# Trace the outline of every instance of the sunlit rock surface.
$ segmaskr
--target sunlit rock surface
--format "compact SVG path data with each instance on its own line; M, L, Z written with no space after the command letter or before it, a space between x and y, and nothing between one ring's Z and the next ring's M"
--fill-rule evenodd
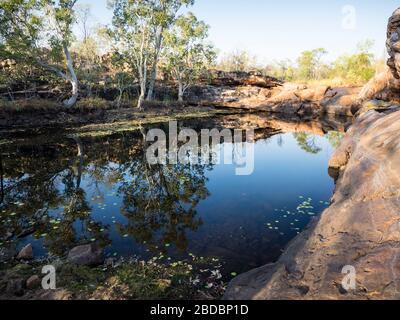
M214 105L222 107L265 111L275 113L297 115L312 115L331 114L353 116L352 107L358 104L358 96L361 88L353 87L332 88L327 86L317 85L302 85L286 83L281 86L266 88L249 85L245 86L213 86L211 85L199 87L191 92L188 100L205 105Z
M358 118L332 159L330 166L341 170L331 207L303 233L293 241L279 261L275 264L262 267L240 276L232 281L225 295L225 299L396 299L400 298L400 164L400 111L394 109L381 113L369 111ZM356 271L356 289L348 291L341 285L345 275L341 272L345 266L353 266Z

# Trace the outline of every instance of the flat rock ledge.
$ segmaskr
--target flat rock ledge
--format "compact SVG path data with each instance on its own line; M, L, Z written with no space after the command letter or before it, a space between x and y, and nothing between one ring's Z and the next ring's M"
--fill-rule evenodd
M398 108L390 108L384 112L368 111L357 118L330 162L330 167L338 172L337 186L330 207L290 244L278 263L268 265L239 276L230 283L224 298L228 300L355 300L378 299L400 299L400 112ZM344 266L353 266L356 272L356 288L347 291L342 284L346 274L342 273Z

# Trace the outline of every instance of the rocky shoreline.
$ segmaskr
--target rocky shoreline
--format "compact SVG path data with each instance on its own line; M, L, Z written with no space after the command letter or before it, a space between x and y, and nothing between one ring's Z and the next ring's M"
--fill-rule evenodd
M301 234L292 242L277 263L265 266L242 275L232 281L225 295L225 299L255 300L299 299L400 299L400 224L398 213L400 206L400 178L398 174L400 167L400 110L397 106L389 110L381 113L372 110L360 116L348 132L343 142L332 158L330 167L338 171L339 175L331 206ZM347 291L342 287L342 281L346 275L341 272L345 266L353 266L356 271L356 289Z
M388 70L372 79L361 91L358 96L359 106L353 107L356 119L330 161L329 170L337 183L331 205L319 218L315 219L307 229L291 242L282 256L276 263L267 265L239 276L230 283L225 295L225 299L232 300L240 299L269 300L335 300L400 299L400 223L398 211L400 207L400 119L400 107L397 103L399 98L400 52L399 46L400 8L389 19L387 48L389 53ZM349 270L355 285L347 288L346 283Z
M103 250L95 243L75 247L70 250L66 257L38 259L35 255L31 245L26 245L17 255L6 257L0 250L0 300L7 300L139 300L168 299L177 300L192 299L213 300L221 298L226 286L220 273L221 262L216 259L207 259L193 256L185 261L170 262L161 255L148 261L141 260L136 257L127 258L105 257ZM54 283L55 289L47 290L43 289L43 284L49 285L49 273L53 268L55 272Z

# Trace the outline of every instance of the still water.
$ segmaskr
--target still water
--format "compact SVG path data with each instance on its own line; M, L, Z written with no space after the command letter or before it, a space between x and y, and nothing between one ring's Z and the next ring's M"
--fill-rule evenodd
M81 138L79 149L75 140L64 136L59 138L28 140L3 146L1 150L1 171L2 183L0 213L0 247L15 245L18 249L28 243L32 243L36 257L63 256L74 246L94 241L104 247L107 256L137 256L145 260L161 254L173 260L184 259L190 255L219 258L224 264L224 273L239 273L275 261L288 243L328 206L335 183L328 174L327 164L342 135L328 130L322 134L264 128L264 133L258 136L255 146L255 170L251 176L237 176L233 165L186 165L148 166L144 156L142 136L140 132L122 133L110 136Z

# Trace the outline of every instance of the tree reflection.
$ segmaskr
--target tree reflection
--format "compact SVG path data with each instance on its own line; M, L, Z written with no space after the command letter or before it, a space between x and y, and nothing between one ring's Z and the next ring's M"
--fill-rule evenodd
M91 209L86 197L86 192L80 187L85 166L82 143L76 140L78 152L77 156L73 155L73 146L69 146L56 152L54 148L42 146L30 147L18 147L12 151L16 155L17 163L11 152L7 158L5 174L6 178L5 189L5 199L1 207L2 220L0 231L3 239L11 233L15 239L32 234L35 239L43 238L45 247L54 255L63 255L67 250L80 243L89 241L93 239L104 245L108 244L107 236L104 232L105 227L91 218Z
M187 232L197 230L203 222L197 217L196 206L209 195L205 186L206 182L205 171L211 168L201 165L149 166L146 161L143 139L139 131L131 134L102 138L91 138L82 141L75 137L64 137L62 144L49 145L45 143L31 146L16 146L3 150L4 188L4 201L0 205L1 222L0 227L0 239L6 239L11 231L14 240L31 235L36 239L43 239L43 244L51 254L60 256L76 245L95 241L104 247L110 244L109 234L110 228L101 221L96 221L93 216L93 205L105 197L102 190L109 189L116 191L124 199L121 212L128 220L127 225L117 225L117 230L121 236L129 235L141 244L146 244L151 251L158 247L164 247L168 244L174 245L183 252L188 246ZM94 193L99 195L91 199Z
M343 139L345 134L341 132L334 131L330 131L327 135L326 133L326 137L333 148L336 149L338 148L340 144Z
M293 133L294 137L296 140L300 148L308 153L313 154L317 154L321 152L323 148L321 148L316 144L314 136L306 133Z
M121 234L128 234L141 243L146 243L150 250L157 251L171 244L175 245L180 251L186 251L188 244L187 231L196 231L202 224L201 219L196 218L196 208L199 202L208 197L209 193L206 187L205 165L160 165L150 166L144 161L133 161L129 169L130 178L124 181L119 191L124 197L122 213L129 221L127 225L119 227Z

